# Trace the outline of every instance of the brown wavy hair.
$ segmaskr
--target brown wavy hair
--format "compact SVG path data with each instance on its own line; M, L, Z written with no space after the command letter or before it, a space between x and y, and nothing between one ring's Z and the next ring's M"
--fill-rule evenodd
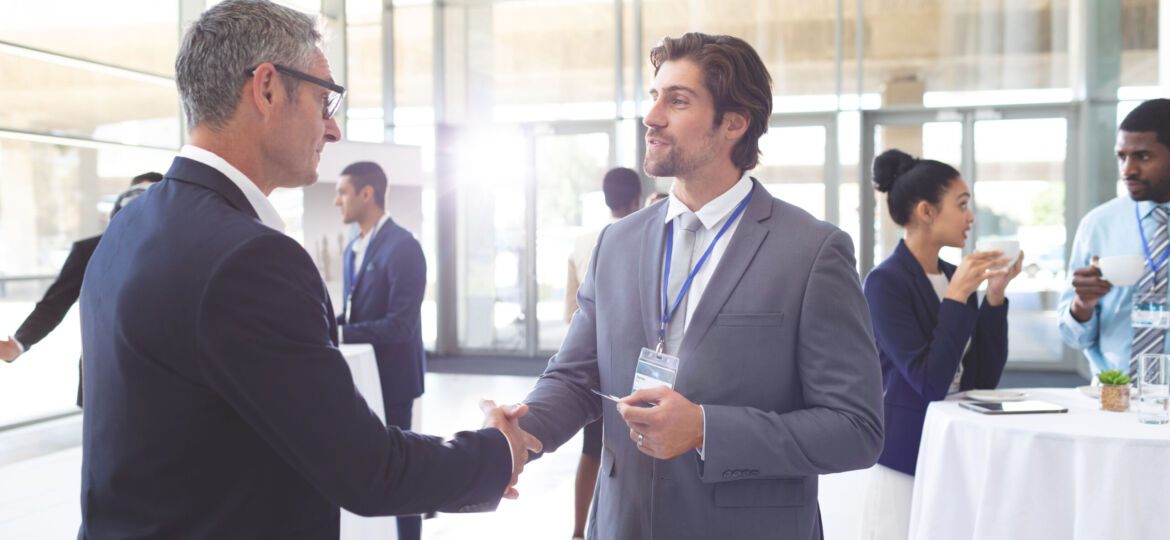
M743 136L733 149L731 155L732 162L743 171L750 170L758 164L760 154L758 140L767 130L772 107L771 79L766 67L754 49L746 42L736 37L690 32L676 38L666 37L650 51L650 60L656 76L663 63L686 58L698 65L703 74L704 86L713 97L715 109L714 125L720 125L726 112L740 113L750 120Z

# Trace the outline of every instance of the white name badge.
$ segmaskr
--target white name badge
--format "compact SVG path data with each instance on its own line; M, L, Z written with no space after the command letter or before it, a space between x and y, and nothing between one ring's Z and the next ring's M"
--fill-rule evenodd
M639 357L633 382L632 393L644 389L665 386L673 389L679 364L678 357L659 352L643 347Z
M1145 328L1170 329L1170 312L1165 303L1151 302L1140 302L1135 304L1131 316L1132 326L1136 328Z

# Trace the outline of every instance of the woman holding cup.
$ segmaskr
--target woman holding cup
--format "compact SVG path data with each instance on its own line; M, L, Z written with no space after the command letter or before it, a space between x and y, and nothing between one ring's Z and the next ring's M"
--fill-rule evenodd
M1022 253L1014 261L1002 251L977 251L966 256L957 267L937 258L941 247L964 247L974 216L970 208L970 190L956 169L938 161L917 159L899 150L888 150L874 159L873 176L876 190L886 193L891 218L905 229L905 237L890 256L867 275L864 285L883 373L885 412L885 443L877 464L873 469L862 522L863 538L907 538L914 470L927 405L951 393L976 388L991 389L997 386L1007 358L1007 304L1004 288L1022 270ZM986 280L988 285L983 304L979 305L975 290Z

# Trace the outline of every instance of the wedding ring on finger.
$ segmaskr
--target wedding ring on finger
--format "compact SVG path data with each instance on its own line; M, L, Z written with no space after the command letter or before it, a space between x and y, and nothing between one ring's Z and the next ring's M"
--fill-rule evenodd
M643 434L639 433L637 439L637 444L638 448L643 446L644 436Z

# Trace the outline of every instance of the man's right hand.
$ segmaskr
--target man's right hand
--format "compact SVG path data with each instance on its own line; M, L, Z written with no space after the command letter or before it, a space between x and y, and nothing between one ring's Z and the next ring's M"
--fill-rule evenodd
M484 399L480 403L480 407L485 416L484 427L492 427L501 431L508 440L512 456L512 475L504 494L504 498L515 499L520 495L514 487L528 459L529 452L540 453L543 444L535 437L519 427L518 419L527 413L528 408L526 404L498 406L493 401Z
M1079 322L1086 322L1092 317L1093 311L1099 299L1111 290L1112 284L1102 279L1100 270L1097 266L1098 257L1092 256L1091 265L1074 270L1072 284L1076 295L1070 308L1071 315Z
M13 337L9 335L8 340L0 341L0 360L2 360L9 363L15 360L24 350L20 343Z

